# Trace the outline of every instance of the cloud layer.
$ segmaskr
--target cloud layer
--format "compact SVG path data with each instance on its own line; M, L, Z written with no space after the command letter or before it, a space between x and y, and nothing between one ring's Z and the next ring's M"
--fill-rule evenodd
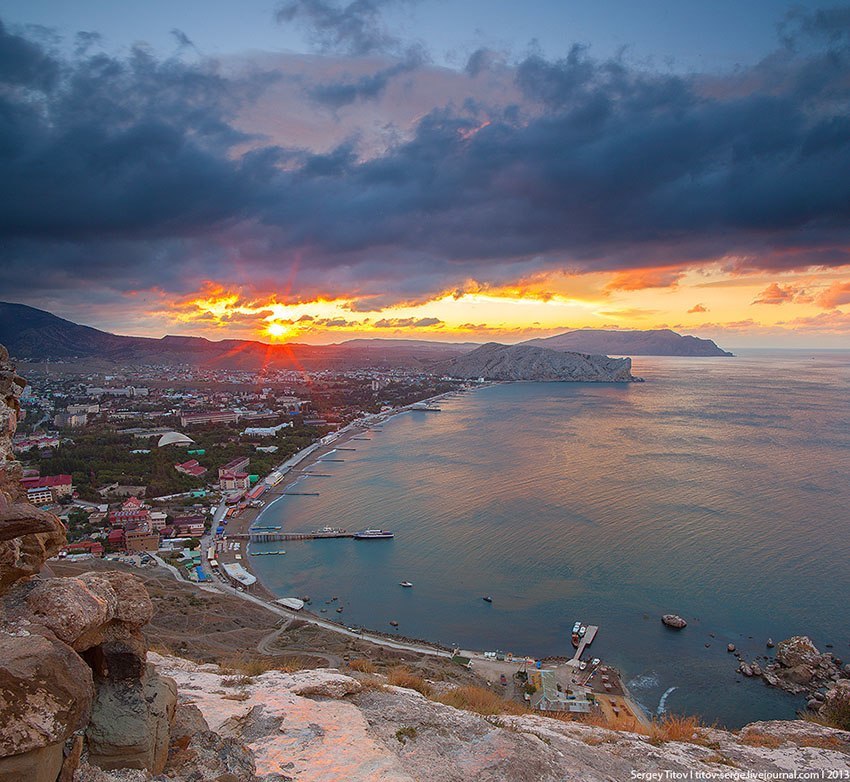
M71 56L0 25L0 174L11 196L0 202L0 284L6 296L109 294L156 290L178 295L197 290L204 278L289 297L346 296L354 309L377 309L400 302L419 302L465 286L502 287L537 274L613 272L612 291L675 286L685 271L718 261L732 272L838 267L850 264L850 40L847 14L795 14L787 19L776 52L756 66L725 75L674 76L635 68L620 60L598 61L579 45L555 61L534 53L514 63L485 49L473 54L464 73L430 67L426 53L393 37L378 23L382 0L357 0L341 7L322 0L292 0L279 7L280 23L308 25L320 49L349 54L351 66L328 71L317 65L313 79L288 71L283 59L271 68L228 67L210 60L159 59L140 46L124 57L104 53L89 39ZM288 116L309 110L341 112L327 120L345 124L351 106L369 101L379 117L410 78L430 97L404 127L387 127L382 146L364 146L359 126L351 125L343 142L323 151L287 132ZM295 84L300 98L289 105L263 104L267 93L283 83ZM840 286L820 294L825 307L847 304L847 292ZM243 119L260 105L269 119L264 129L246 127ZM761 304L786 301L786 290L777 286L761 296ZM182 52L194 45L185 33L174 31ZM457 101L459 80L468 97Z

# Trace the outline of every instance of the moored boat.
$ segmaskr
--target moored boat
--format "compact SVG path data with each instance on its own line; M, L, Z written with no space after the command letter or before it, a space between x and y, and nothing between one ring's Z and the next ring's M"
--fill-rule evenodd
M378 529L367 529L357 533L353 536L355 540L388 539L394 537L394 532Z
M413 587L413 583L408 581L402 581L401 583L400 581L400 586L408 588L412 588Z

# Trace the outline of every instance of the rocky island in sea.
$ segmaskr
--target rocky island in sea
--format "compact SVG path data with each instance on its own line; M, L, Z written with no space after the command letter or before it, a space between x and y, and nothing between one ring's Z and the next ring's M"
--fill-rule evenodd
M631 359L561 351L524 344L510 345L488 343L471 352L436 365L434 369L446 375L457 378L479 378L496 381L560 381L583 382L642 382L631 374Z

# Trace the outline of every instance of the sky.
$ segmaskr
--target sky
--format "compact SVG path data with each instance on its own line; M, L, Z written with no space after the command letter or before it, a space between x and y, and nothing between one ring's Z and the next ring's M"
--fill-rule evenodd
M505 0L190 0L128 4L99 0L0 0L0 182L0 299L37 306L73 320L127 335L183 334L321 343L364 337L514 342L576 328L667 329L712 338L725 347L850 347L850 4L668 0L516 3Z

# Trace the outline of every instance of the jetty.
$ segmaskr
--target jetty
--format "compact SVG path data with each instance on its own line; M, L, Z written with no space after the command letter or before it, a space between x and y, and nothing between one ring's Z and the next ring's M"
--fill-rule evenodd
M344 459L319 459L318 461L319 463L326 462L344 462Z
M352 447L344 447L340 446L335 449L338 451L356 451L356 448Z
M319 496L319 492L284 492L283 495L286 496Z
M371 438L367 437L352 437L351 440L354 441L371 441Z
M593 625L589 625L584 636L581 639L574 656L572 659L578 662L586 647L592 643L598 631L598 626Z
M316 531L301 533L294 533L251 531L244 533L233 534L228 536L228 540L248 540L253 543L263 543L289 541L307 540L331 538L353 538L355 533L344 530L334 530L325 532L321 531Z

